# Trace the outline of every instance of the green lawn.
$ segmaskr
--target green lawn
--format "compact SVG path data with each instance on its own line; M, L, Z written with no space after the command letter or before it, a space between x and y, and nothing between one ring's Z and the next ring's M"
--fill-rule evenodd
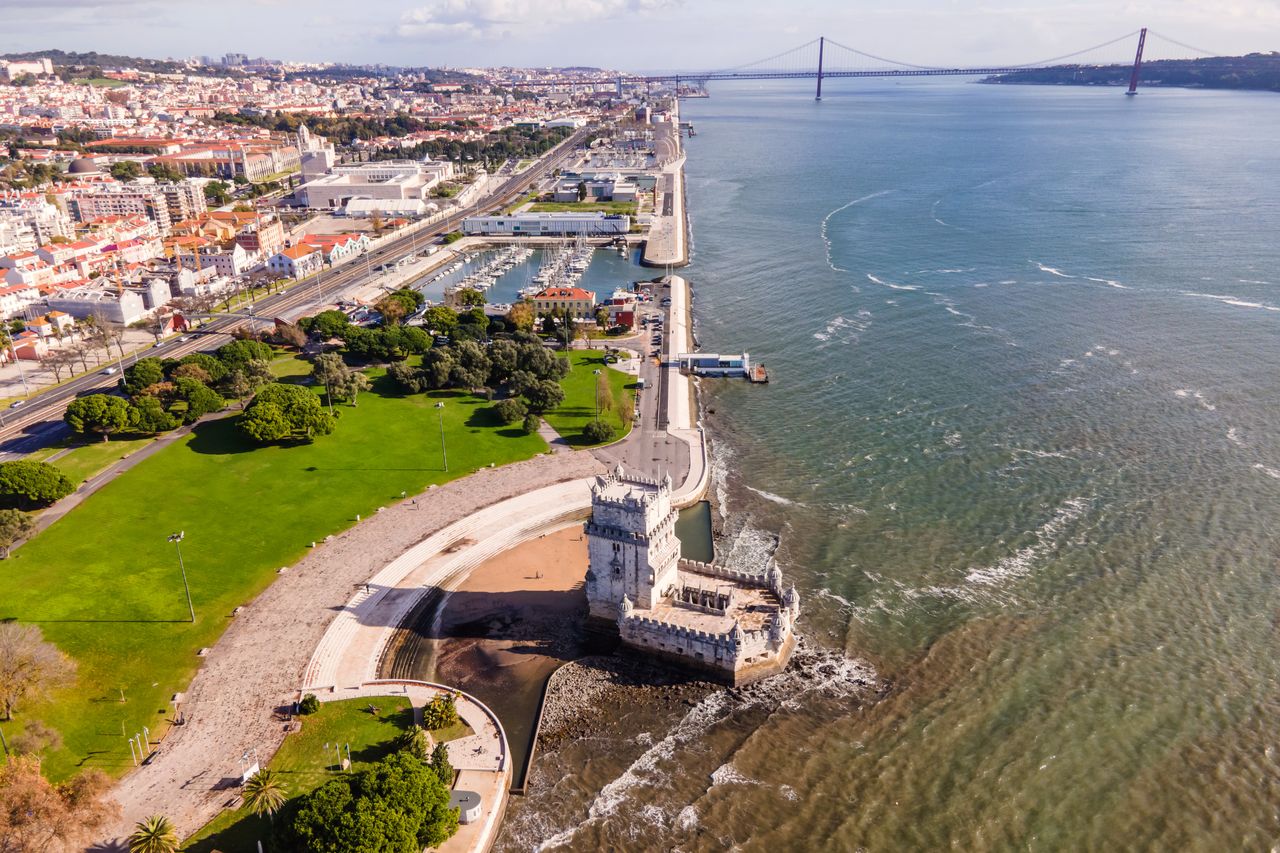
M374 701L380 712L376 717L367 711L370 699L354 699L322 703L319 712L302 718L302 731L288 735L280 749L266 766L278 772L289 796L294 797L311 791L336 775L332 744L341 745L343 758L349 745L353 770L360 770L392 753L395 739L413 723L413 711L407 698L387 697ZM269 819L253 816L245 807L223 812L186 842L183 849L203 853L219 850L227 852L256 850L256 839L266 840L270 833Z
M125 81L111 78L94 77L96 78L77 78L74 82L85 84L93 87L114 88L124 87L129 84Z
M632 426L633 394L634 377L605 365L603 350L571 350L570 355L573 366L569 375L560 383L565 392L565 398L561 406L545 414L544 419L572 446L590 446L581 431L595 418L597 380L593 370L606 369L615 402L612 411L602 412L602 420L613 423L616 430L614 441L628 434Z
M50 463L62 470L77 486L120 460L154 441L152 437L113 439L109 442L95 441L75 447L66 454ZM49 457L65 449L65 445L50 447L26 457L34 461L47 461Z
M539 202L532 205L528 211L533 212L585 212L602 211L608 214L619 214L635 216L637 211L637 202L590 201L581 202Z
M400 396L380 369L373 372L374 390L361 394L358 408L340 404L337 430L309 445L254 447L240 437L235 416L207 423L119 476L4 562L5 592L0 598L0 618L33 623L79 663L78 683L42 703L20 707L14 722L3 724L6 735L16 735L24 720L39 719L60 731L65 746L44 756L44 772L55 781L92 766L117 775L132 766L126 737L148 726L154 738L166 732L172 694L185 690L200 661L195 651L216 642L236 606L248 603L276 578L276 568L298 561L311 543L353 525L357 514L366 515L400 497L488 466L528 458L548 449L540 437L500 424L489 401L459 393ZM197 619L190 624L175 552L165 536L181 529L187 534L182 546ZM436 401L442 401L450 472L442 471Z

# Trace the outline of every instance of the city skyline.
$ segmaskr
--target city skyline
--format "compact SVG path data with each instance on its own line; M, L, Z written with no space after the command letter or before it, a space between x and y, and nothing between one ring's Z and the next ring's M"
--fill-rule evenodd
M1110 4L1089 0L1066 3L1025 0L962 9L942 0L909 0L905 5L878 0L854 11L828 0L783 8L755 0L740 5L724 0L401 0L380 5L382 15L353 21L348 5L337 0L318 0L303 7L285 0L226 0L217 16L202 15L193 27L194 4L185 0L53 0L39 5L4 2L7 30L0 38L0 52L15 52L55 48L176 59L233 52L297 61L413 66L590 65L628 70L723 67L748 62L823 35L890 58L934 64L1007 63L1030 62L1106 41L1144 25L1216 54L1239 54L1270 49L1269 36L1280 31L1280 3L1275 0L1235 0L1226 4L1133 2ZM1086 60L1119 61L1128 44Z

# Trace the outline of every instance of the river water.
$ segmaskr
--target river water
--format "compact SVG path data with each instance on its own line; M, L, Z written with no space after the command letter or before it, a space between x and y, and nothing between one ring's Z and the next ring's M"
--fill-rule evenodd
M677 711L621 710L611 734L546 757L541 789L513 805L503 849L857 850L1269 849L1280 840L1280 574L1280 204L1280 100L1275 95L1164 90L1125 99L1117 89L982 86L961 81L839 82L820 104L791 84L720 87L682 110L699 135L687 142L696 319L705 350L747 351L770 368L771 385L705 384L719 472L720 555L741 566L761 565L770 548L803 595L802 629L825 662L824 674L789 673L772 689L711 696ZM878 691L857 686L872 672Z

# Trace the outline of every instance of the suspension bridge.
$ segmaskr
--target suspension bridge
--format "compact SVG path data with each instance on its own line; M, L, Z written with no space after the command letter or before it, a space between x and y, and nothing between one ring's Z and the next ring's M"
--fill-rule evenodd
M711 81L742 81L784 79L810 79L816 81L815 99L821 100L824 80L845 78L862 78L990 76L1044 69L1070 67L1131 67L1128 95L1136 94L1145 53L1150 60L1153 48L1157 48L1157 60L1200 58L1220 55L1142 28L1099 44L1051 58L1011 65L937 66L896 60L851 47L824 36L774 55L726 69L695 71L679 71L654 74L623 74L616 77L575 78L570 82L576 86L616 86L619 95L626 86L671 85L678 90L683 85L700 87ZM541 82L520 85L530 87L566 85L565 83Z

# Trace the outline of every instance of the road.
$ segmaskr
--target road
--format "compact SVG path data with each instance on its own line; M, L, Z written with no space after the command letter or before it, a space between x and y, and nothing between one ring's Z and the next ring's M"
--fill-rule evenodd
M437 224L434 228L399 238L370 253L366 263L354 262L256 302L253 313L259 320L284 316L306 306L332 303L344 292L362 283L369 269L407 256L420 244L424 246L444 234L457 229L463 219L485 209L499 207L517 198L550 169L554 169L573 154L577 146L591 130L583 127L543 156L521 176L509 178L493 193ZM46 446L65 435L62 414L71 400L90 392L104 392L118 387L119 376L108 376L96 372L86 374L30 399L22 408L5 412L0 430L0 459L17 457ZM145 355L163 358L178 358L193 352L212 349L230 340L233 332L254 320L247 314L214 320L189 335L160 342Z

